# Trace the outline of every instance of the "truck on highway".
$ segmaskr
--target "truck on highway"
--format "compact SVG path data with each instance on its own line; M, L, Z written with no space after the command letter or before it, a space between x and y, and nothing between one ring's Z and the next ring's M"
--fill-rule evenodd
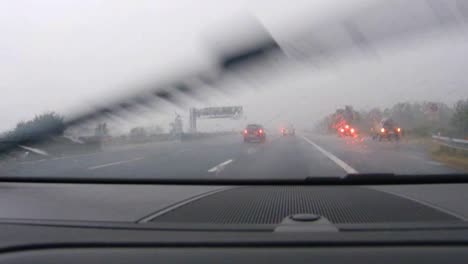
M335 113L330 116L329 130L333 131L335 133L341 137L357 137L358 133L357 132L356 124L358 120L358 113L355 112L351 106L346 106L345 109L337 109Z

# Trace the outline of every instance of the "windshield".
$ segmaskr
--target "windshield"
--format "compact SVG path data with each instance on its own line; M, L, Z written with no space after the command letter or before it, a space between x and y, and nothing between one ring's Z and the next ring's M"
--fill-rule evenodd
M156 179L304 179L312 177L344 177L350 174L380 174L389 173L401 175L466 174L468 169L468 77L466 7L459 1L306 1L228 1L222 0L192 1L33 1L22 0L0 2L0 62L2 102L0 108L0 177L30 177Z

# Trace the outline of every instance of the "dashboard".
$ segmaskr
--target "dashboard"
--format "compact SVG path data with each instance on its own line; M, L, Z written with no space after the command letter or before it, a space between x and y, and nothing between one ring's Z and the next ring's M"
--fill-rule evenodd
M355 263L361 261L368 263L413 263L417 261L428 263L468 263L468 225L468 207L466 203L468 184L446 184L371 186L214 186L114 184L0 183L0 263L151 263L158 262L195 263L208 262L231 263ZM293 221L291 215L306 214L317 214L321 221Z

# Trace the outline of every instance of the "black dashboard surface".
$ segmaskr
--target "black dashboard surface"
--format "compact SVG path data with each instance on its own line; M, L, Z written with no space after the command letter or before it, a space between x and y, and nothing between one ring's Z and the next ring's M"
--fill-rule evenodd
M43 220L132 222L138 221L146 216L187 200L219 191L236 187L210 186L189 186L163 185L87 184L26 183L0 183L0 220L10 219ZM430 185L409 185L365 186L369 188L389 193L425 204L463 219L468 219L468 184L432 184Z
M41 250L24 252L15 254L0 255L0 263L46 263L50 264L107 263L267 263L271 264L280 263L372 263L380 264L409 263L423 263L427 264L438 263L468 263L468 250L464 247L419 247L353 247L331 248L324 247L280 248L181 248L106 248L102 249L88 248Z
M134 185L90 184L47 184L25 183L0 183L0 219L58 220L75 221L100 221L123 222L134 222L148 214L189 198L222 188L217 186L180 186Z
M0 263L7 263L118 263L151 263L157 262L186 263L218 262L223 263L253 262L266 263L356 263L362 261L366 263L412 263L423 260L428 263L468 263L468 226L465 219L468 215L468 206L466 202L468 184L411 185L403 186L365 186L371 190L384 192L386 196L394 195L389 204L396 199L405 203L414 203L437 211L457 221L409 223L332 223L338 228L333 232L323 232L307 228L300 232L276 232L275 224L249 227L218 225L216 229L191 226L190 222L172 226L150 221L141 221L146 217L177 210L185 206L232 192L237 186L204 186L79 184L1 183L0 188ZM360 202L351 202L343 208L347 209L364 210ZM353 198L346 195L346 186L337 189L344 195L343 199ZM321 196L316 200L328 201ZM281 192L291 198L289 192ZM302 201L300 197L292 201Z

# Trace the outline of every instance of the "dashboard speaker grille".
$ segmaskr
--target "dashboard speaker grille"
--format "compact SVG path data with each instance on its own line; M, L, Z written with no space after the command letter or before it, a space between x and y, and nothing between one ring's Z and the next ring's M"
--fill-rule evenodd
M445 221L459 220L453 216L428 206L394 195L364 187L344 186L337 187L333 186L253 186L251 187L238 187L213 194L183 205L156 217L152 222L191 223L234 224L278 224L287 216L294 214L312 213L324 216L333 223L377 223L410 222Z

